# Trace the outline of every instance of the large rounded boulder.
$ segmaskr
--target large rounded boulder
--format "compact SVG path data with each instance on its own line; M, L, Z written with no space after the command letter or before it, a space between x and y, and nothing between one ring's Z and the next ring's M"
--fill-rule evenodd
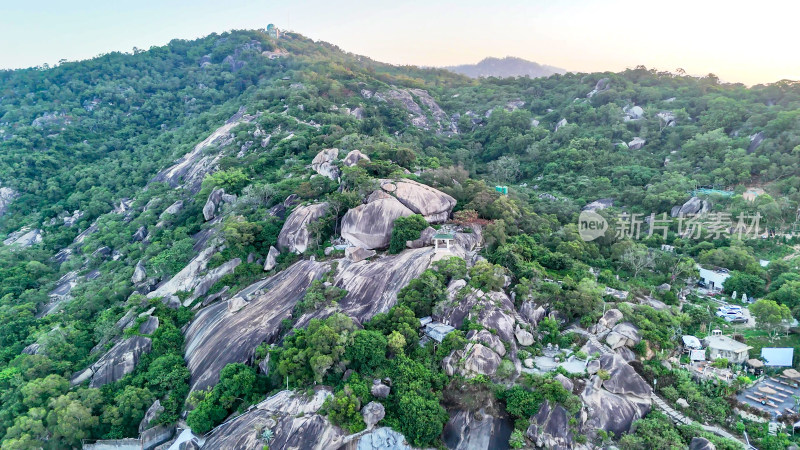
M446 221L456 204L456 200L451 196L431 187L425 185L408 179L393 181L383 180L381 184L381 188L392 195L402 204L415 213L423 215L429 223L438 223Z
M380 249L388 247L394 222L397 218L411 215L415 213L391 195L377 191L370 196L369 202L349 210L341 220L341 235L355 246L367 249Z
M302 253L306 251L310 242L310 234L307 226L311 223L320 219L329 211L329 203L317 203L319 204L306 205L300 206L293 210L285 222L278 236L278 248L282 251L288 251L296 253Z

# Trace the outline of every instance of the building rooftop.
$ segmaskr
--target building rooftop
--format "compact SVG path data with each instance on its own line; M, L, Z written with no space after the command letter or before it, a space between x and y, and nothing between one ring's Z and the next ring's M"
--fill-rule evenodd
M743 343L737 341L727 336L719 335L709 335L704 340L706 346L712 348L720 350L736 352L745 351L753 347L751 347Z
M700 341L697 337L689 335L684 335L682 338L684 346L695 349L699 349L703 346L702 345Z
M449 325L444 324L439 322L429 322L424 328L424 334L431 338L435 340L440 343L443 341L447 334L448 334L456 329Z

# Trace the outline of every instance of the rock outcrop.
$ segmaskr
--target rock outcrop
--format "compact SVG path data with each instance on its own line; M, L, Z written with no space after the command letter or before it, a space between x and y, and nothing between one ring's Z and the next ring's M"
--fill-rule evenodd
M18 195L16 191L10 188L6 187L0 187L0 218L7 212L9 206Z
M443 321L454 327L459 328L467 318L482 325L486 328L496 330L496 334L501 340L510 344L514 343L515 337L515 328L514 305L510 298L503 292L496 292L484 293L471 287L462 291L466 284L465 280L453 280L448 287L448 301L433 316L435 320Z
M671 215L672 217L687 216L691 215L704 214L711 210L711 203L698 197L692 197L680 207L676 206L672 208Z
M385 410L384 406L380 403L372 401L362 408L361 412L364 420L367 426L367 430L373 429L377 423L385 417Z
M766 137L763 131L759 132L749 136L750 142L747 149L747 154L753 153L757 149L758 149ZM2 203L2 199L0 197L0 203Z
M311 165L312 169L318 173L335 181L339 178L340 174L339 168L333 163L338 159L339 150L335 147L330 149L326 149L319 152L312 161Z
M584 206L580 211L594 211L603 210L613 206L614 202L614 198L601 198L590 203Z
M589 410L586 426L590 429L600 429L613 432L617 436L629 431L631 426L634 421L645 416L651 409L651 402L650 397L652 390L645 380L634 371L620 356L606 354L599 358L600 369L605 370L609 375L608 380L603 380L597 375L593 375L587 383L580 397Z
M505 419L491 415L484 408L474 412L461 410L451 413L450 419L443 429L443 439L448 449L459 450L489 450L501 448L507 448L512 426Z
M329 269L326 265L314 261L302 260L271 277L254 284L242 290L236 295L247 301L246 307L230 312L226 302L216 303L200 310L185 332L185 359L192 375L190 384L192 390L203 389L218 382L219 373L226 364L234 362L244 362L252 359L256 347L263 342L272 342L279 331L281 321L289 317L294 306L303 296L313 280L318 279Z
M551 404L549 400L545 400L537 414L530 419L530 425L526 432L527 437L533 441L539 448L588 450L592 447L584 444L579 444L575 442L575 436L570 426L569 421L573 416L562 406L558 404Z
M381 427L362 435L359 439L356 450L412 450L412 447L407 444L404 436L400 433L388 427Z
M461 372L463 376L469 376L479 374L490 376L494 376L502 360L500 356L491 349L479 343L477 343L467 350L467 353L463 360L463 364Z
M270 246L268 253L266 257L264 267L263 266L264 271L270 271L276 266L277 262L277 257L281 254L274 246Z
M564 118L562 118L556 125L554 131L556 132L562 127L568 124L568 121Z
M89 387L98 388L104 385L118 380L134 370L142 354L149 352L151 350L152 342L150 338L139 336L132 336L121 341L115 345L107 352L95 363L85 370L75 375L71 380L72 385L80 384L89 379Z
M401 203L416 214L422 214L429 223L438 223L446 221L456 204L456 200L451 196L429 186L410 180L404 179L395 181L385 180L381 180L381 188L392 195Z
M587 98L591 98L595 95L604 92L609 89L611 84L609 78L600 78L595 85L594 89L587 94Z
M225 203L232 203L236 201L236 195L226 194L224 189L218 188L211 192L203 209L203 214L206 221L212 220L218 216L220 211L220 206Z
M341 236L354 245L367 249L379 249L388 248L394 223L397 218L409 216L415 213L395 198L384 192L376 191L370 198L369 202L349 210L343 217L341 221Z
M642 148L646 144L646 140L640 137L635 137L627 144L629 149L634 150L638 150Z
M216 251L216 247L212 246L205 249L186 266L168 281L162 284L155 290L147 294L147 298L165 297L175 294L180 291L189 291L193 294L183 303L187 306L199 297L206 294L210 288L214 284L221 278L226 275L233 272L242 261L238 258L231 260L211 270L206 271L207 265L213 255Z
M159 172L150 182L163 182L173 187L184 187L194 194L200 191L202 182L206 175L216 170L218 162L224 155L224 147L230 144L234 138L232 132L234 128L240 124L252 122L255 116L245 114L246 109L242 107L238 112L201 142L194 147L192 151L186 154L175 162L172 166ZM218 151L210 151L213 146Z
M137 262L135 267L134 272L131 278L131 282L134 284L138 284L142 282L146 279L146 272L145 267L142 260Z
M326 398L332 395L328 390L320 389L313 396L309 397L290 391L282 391L266 399L247 412L213 429L207 436L203 448L214 449L261 449L265 443L261 438L265 430L272 432L272 438L269 442L269 447L276 449L296 449L323 450L340 448L344 443L344 432L330 423L326 418L318 413Z
M617 349L624 346L629 348L633 347L641 341L641 336L637 327L629 322L616 324L605 337L606 343L613 349Z
M475 342L479 342L491 349L501 357L506 354L506 350L505 346L498 336L485 329L479 331L473 330L467 334L467 339Z
M318 203L315 204L299 206L295 208L286 220L278 236L278 249L282 251L288 251L299 254L306 251L310 243L311 236L307 227L311 223L323 217L329 210L329 203Z
M715 446L712 442L705 438L699 437L694 437L690 443L689 450L716 450Z
M360 160L370 161L370 158L359 150L351 150L342 161L343 166L351 167L357 165Z
M39 229L32 229L26 226L17 231L10 233L7 238L3 241L3 245L10 246L28 247L42 242L42 231Z
M160 400L157 399L148 409L139 425L138 431L141 433L151 427L151 423L157 418L159 414L166 409L161 405Z

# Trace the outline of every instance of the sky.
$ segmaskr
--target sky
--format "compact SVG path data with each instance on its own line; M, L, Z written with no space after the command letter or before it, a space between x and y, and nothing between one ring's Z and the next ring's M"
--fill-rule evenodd
M783 79L800 80L800 61L796 33L800 3L792 0L729 1L705 0L480 0L439 1L327 0L190 0L104 0L0 0L0 68L18 68L91 58L102 53L163 45L175 38L190 39L234 29L264 28L268 23L338 45L342 49L388 63L439 66L474 63L488 56L515 56L577 72L618 71L641 65L671 72L681 68L691 75L717 74L722 81L753 84L774 82Z

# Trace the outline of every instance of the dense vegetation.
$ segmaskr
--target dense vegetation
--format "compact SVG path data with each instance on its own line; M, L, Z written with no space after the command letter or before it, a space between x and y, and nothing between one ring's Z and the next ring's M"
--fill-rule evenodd
M324 410L332 421L352 433L365 428L359 409L374 398L369 390L374 378L392 378L383 424L402 432L414 446L438 445L448 414L443 405L461 389L497 402L516 423L512 441L521 443L529 419L546 399L577 413L581 401L549 375L512 378L513 364L506 357L498 379L448 377L441 360L466 345L466 333L484 328L469 321L438 345L419 346L419 320L446 304L448 283L464 278L477 293L513 292L517 306L527 299L559 313L538 323L537 342L523 351L533 355L548 343L576 347L579 337L561 332L568 325L592 326L608 306L615 306L643 333L638 356L659 359L675 349L680 332L704 334L709 324L726 328L702 299L691 296L683 306L677 297L698 263L732 270L724 290L761 297L759 321L781 325L788 314L800 318L800 280L793 240L743 240L711 234L693 240L679 234L679 220L669 220L668 232L631 240L616 237L617 212L667 214L700 186L732 190L733 196L707 195L716 213L762 215L762 225L780 235L793 227L800 201L800 84L786 81L755 87L721 83L711 74L701 79L639 67L619 73L554 75L543 79L468 79L443 71L383 65L292 33L277 41L258 31L237 31L125 54L115 53L55 67L0 72L0 184L20 193L0 220L0 231L8 233L26 225L43 230L43 243L27 248L0 247L0 437L3 449L78 446L82 440L136 436L144 413L157 398L164 407L158 423L173 423L188 409L187 423L199 434L284 386L303 390L323 383L335 389ZM139 260L157 283L177 274L200 250L197 237L215 231L226 245L208 262L211 269L237 257L244 262L208 291L236 291L265 276L261 260L275 244L284 219L266 212L289 196L330 202L328 213L309 228L313 238L307 254L324 259L323 249L339 234L339 219L375 189L379 179L402 176L424 182L456 198L454 222L483 228L485 260L469 267L461 260L441 260L398 292L398 305L360 325L340 313L296 329L290 318L276 347L259 346L258 360L270 354L270 376L242 363L226 366L214 388L190 394L181 328L193 318L191 307L172 308L138 294L130 279ZM236 127L219 160L198 191L148 182L162 169L197 145L241 108L254 119ZM82 371L119 340L136 335L143 320L122 321L151 309L160 323L134 372L100 388L69 384L73 374ZM734 415L726 400L733 392L696 384L679 371L673 373L648 365L646 374L675 381L660 391L666 399L692 398L694 419L724 424ZM700 435L699 430L671 426L655 413L640 422L636 432L618 440L621 448L664 448ZM451 116L441 120L425 105L427 128L414 126L405 107L392 101L369 101L363 93L389 90L393 87L426 89ZM371 158L342 169L341 185L306 168L321 149L358 149ZM611 224L605 235L588 243L581 238L576 223L581 206L602 197L613 197L615 206L601 212ZM347 292L328 284L331 274L311 285L292 317L334 306ZM420 215L396 220L388 253L401 252L428 225ZM215 187L239 196L216 224L204 222L202 207ZM51 314L43 314L58 280L74 271L83 278ZM651 295L668 308L617 303L604 288L631 291L631 298ZM641 105L643 118L626 121L622 108ZM741 194L752 185L768 191L750 203ZM305 256L281 254L274 273ZM753 433L761 448L778 448L766 433ZM179 199L185 202L180 212L164 217L161 212ZM260 52L281 48L288 54L272 60ZM53 257L69 245L74 255L65 261ZM760 132L766 139L752 149L749 136ZM123 198L133 199L127 211L113 212ZM647 140L643 149L628 148L635 136ZM609 88L586 98L601 78ZM75 210L83 213L71 227L63 223ZM142 226L149 232L146 240L131 239ZM509 185L508 196L495 191L494 184ZM344 112L362 107L363 119ZM754 425L736 421L737 432ZM90 225L95 231L75 241Z

